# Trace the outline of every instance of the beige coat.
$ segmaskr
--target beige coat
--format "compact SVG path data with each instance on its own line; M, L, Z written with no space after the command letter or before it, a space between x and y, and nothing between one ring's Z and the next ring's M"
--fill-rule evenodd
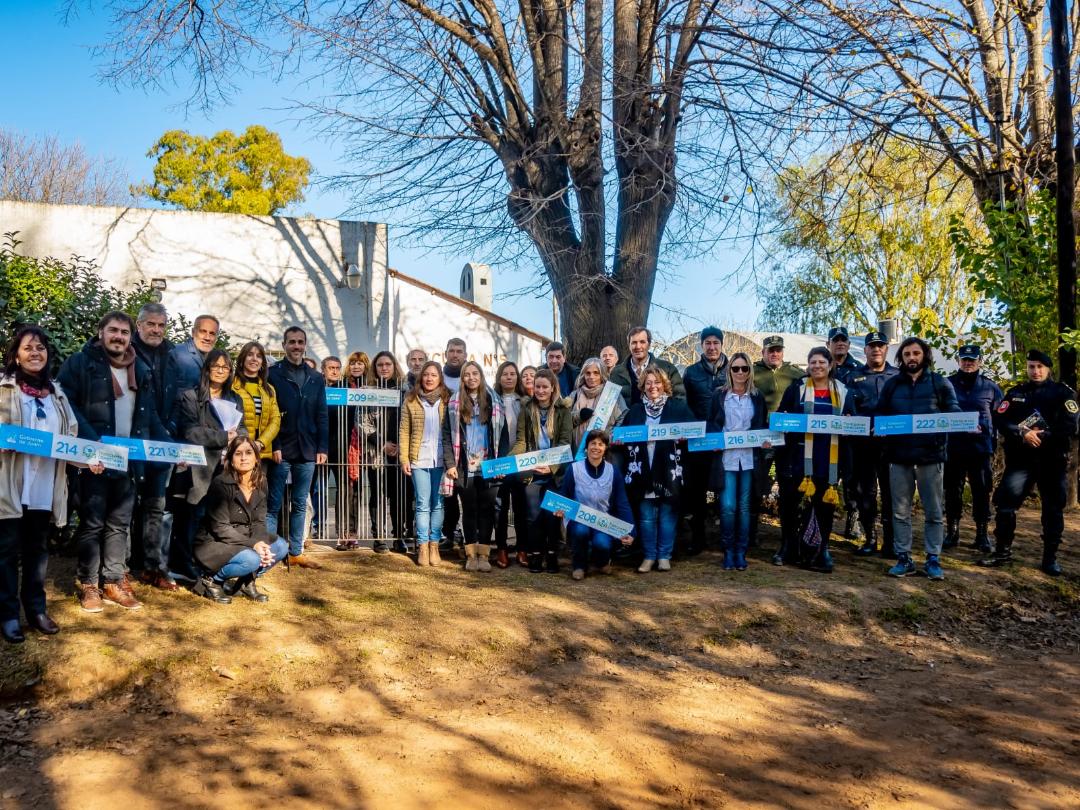
M21 498L23 483L23 460L20 453L2 452L0 456L0 519L20 518L23 513ZM0 423L23 426L22 402L19 389L13 376L0 376ZM56 460L52 506L53 520L57 526L64 526L67 522L68 488L66 471L67 461ZM54 381L54 402L60 423L60 434L68 436L77 436L77 421L66 396L58 384Z

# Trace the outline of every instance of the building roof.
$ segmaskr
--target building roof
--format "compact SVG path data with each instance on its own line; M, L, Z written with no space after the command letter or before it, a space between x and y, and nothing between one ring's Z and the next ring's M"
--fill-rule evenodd
M523 336L546 345L551 339L475 304L401 272L393 268L389 268L387 272L392 277L423 290L444 300L502 325Z

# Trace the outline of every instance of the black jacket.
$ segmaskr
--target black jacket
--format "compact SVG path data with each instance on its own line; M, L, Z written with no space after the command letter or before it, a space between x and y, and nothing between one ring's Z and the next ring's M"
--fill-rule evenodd
M190 467L192 483L186 497L188 503L197 504L202 500L221 465L221 456L228 443L228 436L219 419L208 394L195 389L190 389L181 393L176 405L177 419L177 434L183 442L201 445L204 449L207 465ZM231 390L225 390L221 398L232 403L243 414L243 405L238 395ZM242 419L236 430L237 435L248 435Z
M969 375L959 371L947 377L954 388L960 412L978 412L981 432L977 434L967 433L951 433L947 435L947 448L950 457L977 455L992 455L995 448L995 429L993 425L993 415L1003 399L1003 393L999 386L979 371Z
M801 480L805 474L805 456L806 434L790 432L785 434L784 446L777 449L775 460L778 476ZM777 412L798 414L805 412L803 397L805 393L804 385L810 382L809 378L790 384L785 391ZM852 437L841 437L839 443L838 473L841 479L846 479L852 463ZM853 398L842 382L838 382L841 398L841 415L848 416L855 415ZM829 434L819 434L817 438L829 441Z
M887 381L899 374L899 368L886 362L882 370L874 371L864 364L849 375L847 381L841 380L847 387L853 403L854 415L870 416L874 414L881 391Z
M698 420L707 420L714 393L726 384L728 358L726 354L721 354L714 372L703 356L698 362L687 367L682 376L686 397L687 404Z
M295 463L314 462L318 453L327 454L329 443L329 423L324 380L316 371L303 364L304 374L302 386L293 381L284 368L289 363L284 359L269 370L268 380L275 388L281 413L281 429L274 443L274 450L282 451L283 460Z
M167 424L169 417L170 402L167 407L165 400L165 386L166 363L168 357L174 346L169 340L163 339L162 343L156 348L151 347L144 343L137 332L132 337L131 344L134 348L139 359L143 361L150 369L154 382L155 403L159 417L163 424Z
M100 436L115 436L115 403L111 367L100 343L96 338L86 343L81 351L69 357L60 368L57 379L68 398L76 417L79 437L93 441L100 441ZM172 437L161 422L155 404L153 377L149 367L136 357L135 362L136 390L130 437L134 438L172 441ZM144 462L129 461L129 472L136 481L141 480L144 472ZM122 476L127 474L119 471L106 471L110 476Z
M680 496L684 482L684 455L687 451L684 442L665 440L655 442L653 460L650 464L647 442L628 443L623 446L625 462L623 469L627 493L633 503L637 503L650 491L659 496L677 500ZM694 415L683 400L672 397L667 400L658 423L665 424L696 421ZM630 407L622 423L625 426L646 425L646 410L640 401Z
M956 394L950 382L941 375L927 369L915 380L907 372L901 372L887 381L882 388L875 410L875 415L906 415L959 412ZM941 463L947 459L947 433L898 435L886 437L885 456L890 463L909 465L919 465Z
M202 566L212 572L217 572L239 552L251 548L258 542L273 542L266 528L267 506L267 490L265 484L253 491L250 502L245 500L239 486L228 473L216 477L211 484L205 500L205 514L196 537L194 552L195 557Z
M727 393L724 388L715 392L709 404L707 416L707 433L721 433L725 431L726 413L724 405ZM753 414L749 430L767 429L769 417L764 397L756 391L750 396L753 407ZM709 489L714 492L723 492L725 481L723 462L723 451L712 451ZM761 449L754 449L754 461L756 466L760 461Z
M850 354L846 355L843 363L836 366L834 370L834 376L841 382L850 388L849 384L852 378L860 372L862 365L855 360Z
M1024 382L1014 387L1007 392L994 414L994 424L1003 436L1007 463L1029 466L1037 465L1040 459L1059 459L1068 455L1073 437L1077 434L1078 408L1075 392L1065 384L1052 380L1048 380L1042 383ZM1040 437L1042 442L1039 448L1034 448L1023 442L1019 425L1037 410L1046 426Z

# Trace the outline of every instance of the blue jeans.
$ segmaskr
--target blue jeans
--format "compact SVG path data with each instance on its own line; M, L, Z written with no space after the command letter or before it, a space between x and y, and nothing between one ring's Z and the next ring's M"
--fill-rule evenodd
M924 545L927 555L940 555L944 537L943 514L943 478L944 462L921 465L890 464L890 482L892 498L894 550L900 554L910 554L912 546L912 527L911 518L914 495L917 488L924 512Z
M736 471L724 471L724 486L721 497L721 522L723 546L725 550L740 550L745 552L749 541L751 494L753 483L754 469L750 469Z
M288 545L284 538L278 536L270 547L275 561L269 566L262 569L260 555L253 549L245 549L239 552L214 575L213 579L219 583L225 583L228 579L243 577L253 574L257 577L263 575L284 558L289 549Z
M609 564L611 560L611 551L616 538L576 522L571 522L566 526L567 538L571 549L572 563L572 568L584 570L588 567L591 552L593 566L600 568Z
M274 465L270 474L267 501L267 527L270 535L277 535L278 514L282 507L286 484L291 470L291 506L288 519L289 527L289 553L293 556L302 555L308 496L316 465L315 462L291 462L283 460L280 464Z
M442 467L426 468L412 467L412 479L414 488L415 512L415 526L417 543L440 542L443 523L443 499L439 491L443 471Z
M674 548L678 512L674 500L658 497L656 498L643 498L638 506L638 531L645 559L656 560L665 559L670 561Z

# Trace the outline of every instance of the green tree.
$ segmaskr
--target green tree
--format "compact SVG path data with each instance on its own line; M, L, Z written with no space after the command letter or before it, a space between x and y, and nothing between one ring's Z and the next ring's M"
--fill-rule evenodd
M152 291L145 283L125 292L115 289L104 282L92 263L79 257L64 261L51 258L39 259L20 255L16 252L19 244L15 233L6 233L0 251L0 332L5 342L16 328L25 324L38 324L49 334L56 348L56 357L52 358L54 365L82 348L83 344L97 333L97 322L107 311L118 309L136 315L140 307L151 299Z
M905 331L917 322L962 329L970 322L973 293L955 257L949 235L950 221L972 223L972 193L957 171L928 153L894 140L879 149L849 148L805 166L784 170L777 181L775 215L781 231L779 246L794 261L791 267L781 264L759 282L759 294L764 303L761 324L774 328L819 332L837 323L862 331L875 328L879 317L896 317Z
M169 130L157 141L148 153L148 157L156 158L153 183L138 187L135 191L158 201L187 210L258 215L273 215L289 205L304 200L303 193L308 184L311 165L307 159L286 154L279 135L261 126L251 125L239 136L226 129L210 137L194 135L182 130Z

